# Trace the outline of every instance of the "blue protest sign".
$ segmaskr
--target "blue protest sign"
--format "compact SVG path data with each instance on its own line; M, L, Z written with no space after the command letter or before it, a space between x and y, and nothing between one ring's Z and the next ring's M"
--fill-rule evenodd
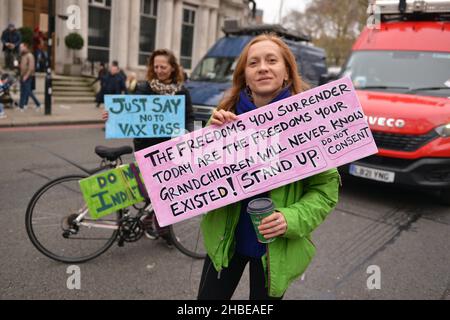
M134 95L105 95L105 105L109 115L106 125L106 139L139 138L167 138L179 136L184 134L185 124L185 97L181 95L170 96L166 95L162 96Z

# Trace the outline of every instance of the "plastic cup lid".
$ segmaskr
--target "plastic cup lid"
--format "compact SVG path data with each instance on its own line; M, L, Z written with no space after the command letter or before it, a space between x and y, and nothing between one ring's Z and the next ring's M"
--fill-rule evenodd
M274 210L274 205L271 199L269 198L259 198L254 200L253 200L248 204L247 211L250 213L255 213L253 214L269 212Z

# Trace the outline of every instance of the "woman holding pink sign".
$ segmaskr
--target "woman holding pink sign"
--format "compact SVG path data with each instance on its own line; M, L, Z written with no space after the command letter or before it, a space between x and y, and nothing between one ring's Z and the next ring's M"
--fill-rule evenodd
M250 300L282 299L289 285L305 272L315 253L315 248L310 239L311 234L333 209L338 201L339 175L336 168L311 177L212 211L202 218L202 231L205 245L208 255L204 265L198 293L198 300L215 299L222 300L231 299L247 263L250 263ZM236 120L236 116L302 92L308 88L299 75L295 58L287 45L279 37L269 34L264 34L253 39L244 49L238 61L233 78L233 86L214 113L210 121L211 125L222 125L230 121Z

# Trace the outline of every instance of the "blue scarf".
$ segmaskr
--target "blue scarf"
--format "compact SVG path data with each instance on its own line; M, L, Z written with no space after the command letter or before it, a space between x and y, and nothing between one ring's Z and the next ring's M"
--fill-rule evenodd
M241 209L239 221L235 230L235 238L236 244L235 249L237 253L244 256L254 258L261 258L266 252L266 245L258 242L254 228L249 215L247 212L247 206L250 201L257 198L265 197L269 197L269 193L266 192L241 201ZM256 107L247 94L245 90L240 92L240 98L236 108L236 114L239 115L256 109ZM288 87L283 89L271 103L282 100L291 96L290 87Z
M239 100L236 107L236 114L239 115L256 109L257 108L251 100L247 94L246 90L242 90L240 93ZM291 96L290 87L291 86L289 86L285 88L268 104L273 103L282 100Z

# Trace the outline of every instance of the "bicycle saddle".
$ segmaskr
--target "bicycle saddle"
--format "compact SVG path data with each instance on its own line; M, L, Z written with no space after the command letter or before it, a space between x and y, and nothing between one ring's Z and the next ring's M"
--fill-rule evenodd
M125 146L114 148L107 147L103 146L97 146L95 149L95 153L104 160L105 158L109 161L114 161L116 160L123 155L127 154L131 154L134 150L129 146Z

